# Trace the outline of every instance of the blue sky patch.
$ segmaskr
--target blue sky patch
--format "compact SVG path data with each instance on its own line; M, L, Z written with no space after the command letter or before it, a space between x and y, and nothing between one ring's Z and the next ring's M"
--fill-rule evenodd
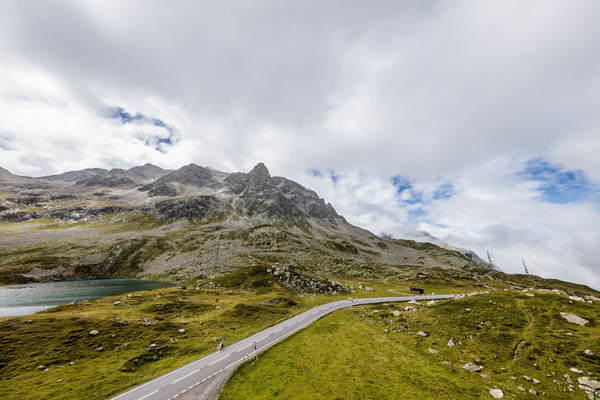
M397 176L392 177L391 181L393 185L396 189L396 194L409 194L409 198L400 200L400 205L412 205L422 203L424 202L423 193L418 191L413 190L413 187L410 181L400 175L395 175Z
M408 189L412 189L412 186L410 182L405 178L399 175L397 175L392 178L392 183L396 189L396 192L399 194Z
M455 193L453 184L445 184L443 185L442 185L434 191L433 195L433 199L436 200L450 199Z
M160 119L147 117L139 112L133 115L120 107L108 107L108 116L112 119L119 119L123 125L132 123L136 123L141 126L148 125L164 128L166 132L162 135L154 135L150 137L143 135L139 135L138 139L144 142L145 146L150 146L161 152L165 152L165 146L170 146L178 141L178 137L176 129L170 126Z
M413 220L420 219L426 215L427 215L427 211L424 209L420 207L419 208L411 209L408 212L409 220Z
M545 201L557 204L571 203L588 200L592 197L600 193L600 188L594 184L590 182L584 172L580 170L566 171L562 166L551 164L542 158L538 158L528 162L524 170L518 174L527 180L539 182L539 186L537 189L540 193L540 198Z

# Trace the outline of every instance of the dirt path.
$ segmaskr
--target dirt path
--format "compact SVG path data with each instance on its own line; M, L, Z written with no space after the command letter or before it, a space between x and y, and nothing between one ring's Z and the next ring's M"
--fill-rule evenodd
M529 316L529 321L528 326L523 329L523 336L527 337L531 336L528 333L531 329L534 323L534 319L532 314L527 310L525 309L523 301L520 301L517 303L519 308L523 313L527 313ZM513 354L513 362L516 362L519 352L527 343L527 340L523 338L519 338L517 342L514 347Z

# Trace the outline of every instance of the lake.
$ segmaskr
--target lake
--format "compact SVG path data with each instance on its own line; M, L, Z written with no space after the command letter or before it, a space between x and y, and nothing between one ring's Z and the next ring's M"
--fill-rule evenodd
M155 289L173 286L167 283L134 279L102 279L96 280L65 281L4 286L0 286L0 317L25 315L30 314L74 301L88 300L131 292Z

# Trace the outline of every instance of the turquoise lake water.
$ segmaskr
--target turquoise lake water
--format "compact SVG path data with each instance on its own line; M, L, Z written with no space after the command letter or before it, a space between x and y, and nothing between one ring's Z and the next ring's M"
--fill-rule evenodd
M172 286L171 284L159 282L133 279L102 279L98 280L64 281L58 282L39 283L5 286L0 286L0 317L25 315L30 314L74 301L88 300L131 292L155 289Z

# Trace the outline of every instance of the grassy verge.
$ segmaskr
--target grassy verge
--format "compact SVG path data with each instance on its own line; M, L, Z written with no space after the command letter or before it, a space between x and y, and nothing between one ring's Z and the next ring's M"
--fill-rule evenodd
M418 305L414 311L405 311L406 304L377 305L343 310L327 316L264 353L257 361L245 363L234 373L218 399L414 399L490 398L489 388L501 388L507 397L533 397L533 392L551 399L588 398L577 384L577 378L583 376L570 370L574 368L596 380L600 375L600 309L599 305L574 301L565 296L537 293L532 296L518 292L503 291L461 299L439 302L432 306ZM590 320L584 328L560 318L560 312L574 313ZM469 362L484 367L480 374L468 371L461 367ZM451 337L457 341L456 346L447 346ZM592 350L593 356L584 355L584 350ZM427 337L418 335L419 330L428 333Z

